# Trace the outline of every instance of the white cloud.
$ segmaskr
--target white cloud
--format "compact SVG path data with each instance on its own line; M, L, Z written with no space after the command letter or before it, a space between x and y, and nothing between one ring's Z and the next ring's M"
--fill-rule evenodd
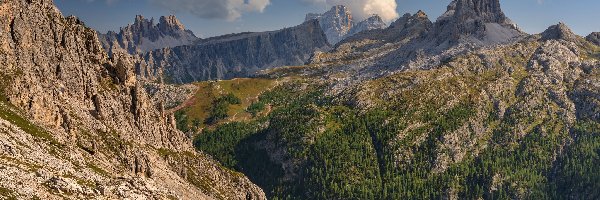
M148 0L157 5L175 12L186 12L202 18L235 20L241 17L243 13L250 12L263 12L266 7L270 4L270 0L167 0L169 1L161 0Z
M348 7L351 11L354 17L360 19L364 19L369 17L374 14L379 15L382 19L386 21L390 21L394 19L400 17L396 10L397 4L395 0L301 0L309 3L320 4L324 4L328 6L340 5L344 5Z

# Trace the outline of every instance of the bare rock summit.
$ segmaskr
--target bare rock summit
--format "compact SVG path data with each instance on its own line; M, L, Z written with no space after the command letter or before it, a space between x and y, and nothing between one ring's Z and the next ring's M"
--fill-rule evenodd
M435 24L434 28L429 37L435 44L444 48L462 43L470 43L479 46L509 42L525 34L502 12L499 0L455 0L447 7L447 11L443 15L439 17Z
M0 0L0 199L260 199L265 199L265 193L245 177L224 169L220 164L204 154L193 149L191 139L175 128L173 115L165 112L162 103L151 101L134 71L133 58L125 53L116 53L110 58L101 46L95 31L87 27L76 17L63 17L51 0ZM177 26L164 26L166 30Z

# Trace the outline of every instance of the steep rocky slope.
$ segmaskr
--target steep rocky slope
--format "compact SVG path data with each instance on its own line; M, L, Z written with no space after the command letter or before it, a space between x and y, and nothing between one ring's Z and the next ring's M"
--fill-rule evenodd
M191 44L198 39L192 31L185 29L184 25L174 16L164 16L160 17L159 21L156 25L153 18L149 20L138 14L135 19L134 23L122 28L118 33L111 31L105 34L99 34L100 41L107 52L111 55L116 52L125 52L131 54L144 53L152 50Z
M115 54L109 59L98 40L96 32L86 27L75 17L64 18L50 0L10 0L0 2L0 79L0 198L39 199L85 199L104 198L157 199L177 198L184 199L264 199L264 193L244 176L225 169L205 155L194 151L188 138L174 127L173 117L165 113L162 104L151 101L137 80L131 58L122 54Z
M222 79L226 79L243 76L247 76L256 71L276 67L290 65L303 65L315 51L328 49L329 46L317 20L311 20L297 26L276 31L252 33L233 34L200 40L196 44L157 50L143 54L142 62L137 65L136 72L142 77L152 80L163 80L170 83L188 83L196 81Z

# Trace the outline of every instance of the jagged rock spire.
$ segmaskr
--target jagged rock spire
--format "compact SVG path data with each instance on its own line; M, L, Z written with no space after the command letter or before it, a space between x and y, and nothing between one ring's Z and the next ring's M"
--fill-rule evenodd
M171 33L175 34L182 31L186 31L185 27L174 15L170 15L168 16L164 16L160 17L159 22L157 25L159 29L163 32L167 33Z

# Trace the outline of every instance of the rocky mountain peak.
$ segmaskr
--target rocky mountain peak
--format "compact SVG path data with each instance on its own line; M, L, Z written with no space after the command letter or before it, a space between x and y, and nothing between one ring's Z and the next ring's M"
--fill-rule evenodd
M559 23L559 24L551 26L542 33L541 32L542 40L561 40L572 41L576 41L577 37L567 25L562 22Z
M418 18L427 18L428 20L428 16L424 11L420 10L419 10L414 16Z
M430 35L430 39L443 48L461 43L470 43L478 46L508 42L524 34L517 27L510 19L506 17L501 8L499 0L454 0L449 5L446 12L438 18L433 30Z
M501 24L506 22L507 18L503 12L501 8L499 0L455 0L455 7L454 9L455 13L455 17L463 21L474 18L482 20L487 23L497 23Z
M121 28L120 32L116 33L111 31L106 34L100 34L99 36L104 48L108 51L111 56L115 52L125 52L131 54L136 54L167 47L172 47L191 44L198 39L191 30L186 30L184 25L174 16L164 16L159 18L159 23L155 24L154 19L147 19L141 15L137 15L135 18L134 23L125 27Z
M145 17L142 15L136 15L135 17L134 24L140 24L144 22L145 21L146 21Z
M153 18L149 19L146 19L144 16L140 15L136 15L134 22L131 26L125 27L125 29L134 29L137 31L142 32L146 32L150 30L154 25L154 20ZM120 29L123 30L124 28Z
M362 21L358 22L354 19L350 11L346 6L342 5L332 6L332 8L326 12L322 14L310 13L306 15L305 21L307 21L315 19L319 21L320 25L324 32L330 44L335 44L346 38L363 31L377 29L382 29L387 26L380 16L374 15Z
M386 28L387 25L380 16L376 15L374 15L358 23L352 27L348 34L353 35L362 31L369 30Z
M404 14L404 15L392 23L389 28L398 28L402 29L406 27L408 23L416 23L414 22L420 23L424 23L431 24L431 22L428 17L428 16L424 11L420 10L418 12L412 15L409 13Z
M587 36L586 39L586 40L595 44L596 45L600 45L600 32L593 32Z
M322 14L308 14L306 19L315 19L319 20L320 25L327 37L329 43L334 44L342 40L349 32L352 28L354 24L353 19L351 13L347 7L342 5L337 5L339 6L334 6L328 11Z
M159 24L157 25L160 30L164 32L171 32L182 31L186 31L185 27L174 15L171 15L167 16L161 16L159 20Z
M432 27L432 23L423 11L420 11L414 14L407 13L392 23L387 27L370 29L355 34L343 40L336 45L336 51L343 52L343 49L349 46L362 45L364 46L360 48L367 49L378 48L387 44L393 44L404 41L404 42L414 40L412 39L420 38L426 34ZM342 51L338 50L342 49Z

